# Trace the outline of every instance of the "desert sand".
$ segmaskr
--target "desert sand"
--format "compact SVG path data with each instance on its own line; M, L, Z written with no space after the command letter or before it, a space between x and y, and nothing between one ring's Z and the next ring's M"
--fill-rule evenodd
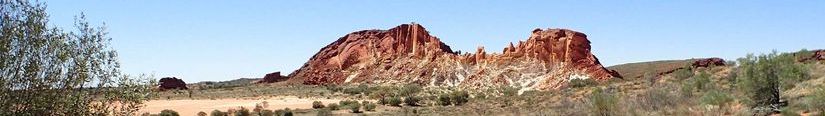
M287 108L294 109L312 109L312 101L320 101L324 104L334 103L338 103L340 99L312 98L301 98L294 96L281 96L277 97L258 99L221 99L211 100L207 99L199 100L150 100L145 103L146 106L139 111L141 113L148 112L154 114L158 113L162 110L169 109L176 111L183 116L193 116L202 111L207 113L207 114L214 110L228 111L226 109L239 109L239 107L244 107L251 110L255 105L266 101L268 105L265 109L275 110Z

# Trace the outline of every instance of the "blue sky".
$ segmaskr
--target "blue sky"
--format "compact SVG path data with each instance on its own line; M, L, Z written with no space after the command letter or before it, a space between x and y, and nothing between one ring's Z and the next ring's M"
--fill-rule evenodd
M148 0L142 1L62 0L46 1L53 25L70 29L74 16L84 12L91 23L98 24L106 23L114 47L119 53L123 71L132 74L146 73L153 74L156 78L170 76L182 78L188 82L229 80L244 77L261 77L268 72L281 71L288 74L298 68L322 47L351 32L367 29L387 29L401 24L413 22L421 24L455 50L472 51L479 45L484 45L488 52L499 52L508 42L525 41L534 28L566 28L586 33L592 44L592 50L605 66L644 61L707 57L738 58L750 53L765 53L775 50L782 52L795 51L802 49L825 49L825 2L821 1L649 1L592 1L588 0L550 1L412 1L391 0L383 1L317 1L313 0L281 1Z

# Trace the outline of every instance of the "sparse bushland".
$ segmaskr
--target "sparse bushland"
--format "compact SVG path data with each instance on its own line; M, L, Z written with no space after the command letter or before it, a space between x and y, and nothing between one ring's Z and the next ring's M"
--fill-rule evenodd
M332 111L328 109L318 109L317 112L317 114L315 115L320 116L332 116Z
M590 108L591 112L592 112L596 115L603 116L612 116L619 115L619 105L618 107L619 98L617 97L612 93L606 92L601 89L596 88L593 92L592 92L588 99L588 104Z
M275 115L276 114L279 116L293 116L294 114L292 110L288 108L283 108L285 109L280 109L275 111Z
M339 108L338 104L334 103L331 103L327 105L327 109L335 111L333 110L339 110Z
M105 26L95 26L86 21L85 15L81 14L75 17L74 25L75 31L66 31L58 26L50 26L46 5L39 1L15 0L0 0L0 71L0 115L46 116L59 115L81 116L86 115L135 115L150 93L151 79L141 79L146 76L135 77L120 73L120 65L117 53L110 44L111 40Z
M391 97L387 98L387 104L391 106L402 106L400 105L402 101L401 100L399 97Z
M419 106L419 101L422 101L420 100L422 99L417 96L407 96L409 97L405 97L404 100L403 100L406 105L411 106Z
M573 78L575 79L570 79L569 84L569 86L574 88L585 87L589 86L596 85L599 83L592 79L585 79Z
M234 115L235 116L249 116L251 115L250 110L244 107L241 107L233 113Z
M227 113L225 112L223 112L219 110L213 110L212 112L211 110L210 116L227 116Z
M371 103L367 101L365 101L363 102L364 108L364 110L367 111L375 111L376 106L377 107L375 103Z
M362 113L361 109L360 111L361 106L362 105L357 102L354 103L350 104L347 105L352 113Z

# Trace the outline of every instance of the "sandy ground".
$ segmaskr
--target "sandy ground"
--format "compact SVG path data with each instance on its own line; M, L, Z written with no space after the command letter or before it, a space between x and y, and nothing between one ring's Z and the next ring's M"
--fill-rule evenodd
M177 111L182 116L194 116L201 111L206 112L207 114L214 110L226 111L228 109L240 109L237 107L244 107L250 109L254 108L256 104L266 101L269 105L266 109L274 110L287 108L294 109L311 109L312 103L314 101L320 101L324 104L337 103L341 100L336 99L314 98L299 98L295 96L281 96L277 97L253 100L247 99L225 99L207 100L209 99L201 100L151 100L145 103L145 107L141 108L140 113L148 112L154 114L156 114L165 109L171 109Z

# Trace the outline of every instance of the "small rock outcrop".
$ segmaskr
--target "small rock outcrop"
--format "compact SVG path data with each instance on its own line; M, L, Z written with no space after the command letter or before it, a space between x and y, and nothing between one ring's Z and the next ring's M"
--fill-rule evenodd
M504 85L518 86L524 88L544 90L562 87L570 78L590 78L598 80L606 80L612 78L622 78L617 72L604 68L591 52L590 42L583 33L565 29L535 29L526 41L521 41L516 44L511 43L500 53L487 53L482 45L473 53L459 54L435 37L430 35L420 24L404 24L388 30L367 30L350 33L323 48L299 69L289 75L289 82L315 85L322 84L365 83L397 83L401 84L412 83L430 86L454 86L471 88L488 87L496 87Z
M180 89L188 89L185 82L181 79L179 79L175 77L166 77L162 78L158 81L159 83L158 89L161 90Z
M797 57L802 57L798 59L799 62L816 61L818 61L825 60L825 49L821 49L823 50L818 50L810 51L811 54L809 55L805 54L805 56L799 56Z
M692 67L701 67L718 66L725 66L725 60L720 58L706 58L704 59L700 59L693 62L695 63L692 63Z
M255 82L256 83L270 83L286 81L289 77L281 75L281 73L279 72L274 72L272 73L266 74L263 78Z

